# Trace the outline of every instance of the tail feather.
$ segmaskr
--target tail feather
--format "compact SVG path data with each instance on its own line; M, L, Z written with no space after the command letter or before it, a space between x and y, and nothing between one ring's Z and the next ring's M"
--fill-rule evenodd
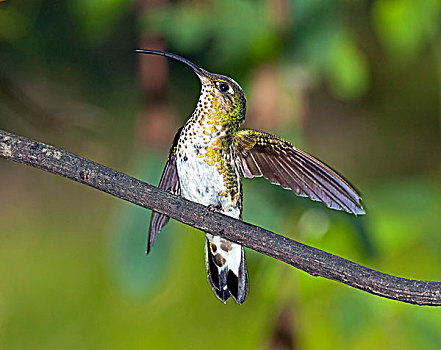
M205 250L207 277L210 285L217 297L225 303L232 296L238 304L242 304L245 300L248 294L248 279L245 260L244 256L243 247L239 245L207 233Z

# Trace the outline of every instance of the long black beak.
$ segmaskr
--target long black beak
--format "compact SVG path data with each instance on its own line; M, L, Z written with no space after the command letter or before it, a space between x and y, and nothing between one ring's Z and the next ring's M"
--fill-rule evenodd
M199 77L201 77L205 76L205 74L203 70L196 65L190 61L178 55L170 53L160 51L143 49L137 49L136 51L137 53L158 55L168 57L179 61L184 63L192 68Z

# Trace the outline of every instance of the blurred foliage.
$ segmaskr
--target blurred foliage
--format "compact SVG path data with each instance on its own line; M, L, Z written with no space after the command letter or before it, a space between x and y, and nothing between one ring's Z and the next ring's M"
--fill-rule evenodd
M185 56L206 69L230 75L244 87L249 105L247 124L280 134L341 171L360 189L369 215L358 218L334 211L258 179L244 181L244 220L385 272L409 278L441 280L441 165L440 161L441 93L441 2L437 0L252 0L167 1L155 8L151 2L114 0L34 1L0 1L0 127L66 149L155 184L159 179L168 150L157 150L139 136L145 115L138 111L153 105L153 98L143 98L138 83L140 72L134 50L145 37L166 41L168 50ZM5 161L0 163L0 348L9 349L76 349L211 348L215 344L231 348L266 349L292 343L300 349L373 349L439 349L439 310L390 301L319 278L315 278L252 251L246 252L251 285L249 299L241 306L218 303L207 285L203 260L203 234L174 221L167 225L148 258L144 254L150 212L57 177ZM183 123L192 111L198 91L197 80L185 66L170 61L169 83L164 101L177 117L176 125Z
M274 56L275 52L279 51L281 43L276 31L268 16L266 3L262 1L256 2L227 0L225 1L209 1L205 4L201 4L189 2L182 2L175 6L170 6L165 9L146 14L142 22L141 30L167 37L172 47L176 47L178 51L189 54L206 46L208 41L213 41L211 50L216 56L216 61L221 64L234 64L240 62L249 64L251 62Z
M335 1L294 1L290 7L291 13L272 13L268 10L272 3L263 1L208 1L204 4L189 2L183 2L152 13L147 13L142 22L142 30L159 34L167 37L170 46L180 52L190 54L196 50L210 49L209 59L228 66L235 65L244 69L252 69L254 64L277 57L285 56L311 66L329 80L333 90L338 96L349 99L359 97L365 93L368 85L368 69L366 60L363 54L357 47L356 39L350 29L340 21L340 3Z
M112 30L125 14L128 10L132 8L134 1L120 0L96 0L92 1L84 0L76 0L71 2L71 10L82 31L83 36L92 42L103 40L108 37Z
M410 0L385 0L375 2L373 10L373 21L374 27L385 49L398 60L408 60L413 58L420 53L429 40L435 35L439 35L440 27L440 18L439 18L441 2L437 0L430 0L420 3Z

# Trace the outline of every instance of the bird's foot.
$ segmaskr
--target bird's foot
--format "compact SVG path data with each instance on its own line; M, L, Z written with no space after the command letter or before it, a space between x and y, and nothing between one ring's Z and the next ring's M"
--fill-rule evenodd
M220 205L215 205L211 204L207 206L208 210L212 212L221 212L221 208Z

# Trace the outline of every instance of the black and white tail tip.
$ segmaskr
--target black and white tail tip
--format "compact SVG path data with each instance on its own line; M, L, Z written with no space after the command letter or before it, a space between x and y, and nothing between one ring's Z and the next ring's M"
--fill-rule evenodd
M244 255L243 247L224 239L207 233L206 238L205 254L207 275L208 281L212 289L218 298L225 303L231 296L239 305L244 302L248 294L248 278Z

